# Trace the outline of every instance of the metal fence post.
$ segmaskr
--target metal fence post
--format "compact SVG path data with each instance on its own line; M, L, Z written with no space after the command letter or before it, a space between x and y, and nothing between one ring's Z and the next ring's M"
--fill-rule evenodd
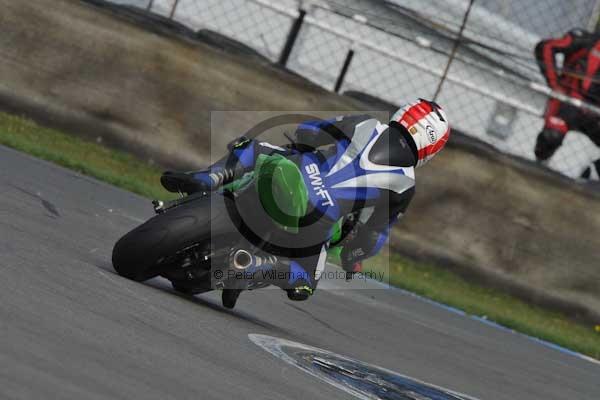
M175 0L175 2L173 6L170 14L169 19L173 19L179 2L179 0Z
M452 63L454 59L459 46L462 39L464 30L470 13L475 0L470 0L468 7L466 11L457 37L452 49L446 66L432 101L436 101L440 93L447 76Z
M339 75L335 85L334 91L338 94L342 86L349 68L353 59L355 53L353 49L350 49L347 54L345 61Z
M298 18L295 21L291 28L289 33L285 44L280 56L278 63L282 66L286 66L293 49L295 43L304 21L306 15L306 11L304 9L300 9Z
M147 11L151 11L153 7L154 1L155 0L149 0L146 10Z

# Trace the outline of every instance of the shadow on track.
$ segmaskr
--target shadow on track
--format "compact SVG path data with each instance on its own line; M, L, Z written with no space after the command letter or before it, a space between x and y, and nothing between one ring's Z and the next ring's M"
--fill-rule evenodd
M260 328L273 332L291 337L295 336L292 332L278 326L265 321L255 316L239 310L230 310L223 307L218 303L200 295L188 295L175 291L168 282L168 281L162 278L155 278L146 282L138 283L141 285L155 289L175 296L200 306L204 307L221 314L230 316ZM127 279L122 277L116 273L108 262L95 262L94 266L109 274L117 279L121 279L128 281ZM282 300L282 305L284 304Z

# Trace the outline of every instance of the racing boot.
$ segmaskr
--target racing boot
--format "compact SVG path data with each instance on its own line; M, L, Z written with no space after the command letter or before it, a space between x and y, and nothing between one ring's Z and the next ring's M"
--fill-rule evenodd
M196 172L178 172L166 171L161 177L161 183L166 190L175 193L185 193L189 195L200 192L206 192L218 190L221 186L234 180L237 172L232 168L218 168L218 169L198 171Z
M162 185L167 191L175 193L182 193L191 194L210 190L210 185L205 181L201 179L195 179L195 175L191 173L166 171L162 175L160 180Z
M286 289L287 295L290 300L295 301L304 301L308 299L314 292L314 289L307 285L303 285L297 287L293 289Z
M184 193L191 194L199 192L217 191L221 186L232 182L236 179L242 177L246 171L244 167L238 162L236 152L244 150L252 141L243 136L234 140L227 145L230 155L212 165L209 169L193 172L176 172L168 171L163 174L161 178L161 183L166 190L175 193Z

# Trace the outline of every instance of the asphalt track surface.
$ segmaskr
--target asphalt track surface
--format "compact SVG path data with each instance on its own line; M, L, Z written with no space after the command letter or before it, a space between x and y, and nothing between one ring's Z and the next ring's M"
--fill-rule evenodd
M120 236L153 214L148 200L0 146L0 398L121 399L323 399L353 397L276 358L251 342L248 334L263 334L307 344L372 364L479 399L600 399L600 366L525 338L449 311L396 290L338 290L321 290L306 303L291 303L278 289L244 293L234 311L222 309L218 292L189 298L174 293L166 281L158 279L142 285L116 276L110 264L111 247Z

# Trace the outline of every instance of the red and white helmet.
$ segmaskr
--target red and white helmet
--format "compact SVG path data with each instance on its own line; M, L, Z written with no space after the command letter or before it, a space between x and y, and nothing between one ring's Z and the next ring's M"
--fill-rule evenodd
M446 115L442 108L434 102L420 99L418 101L401 107L393 116L391 120L401 125L408 131L416 146L418 156L418 160L416 166L419 167L423 165L437 154L445 145L449 137L450 129Z

